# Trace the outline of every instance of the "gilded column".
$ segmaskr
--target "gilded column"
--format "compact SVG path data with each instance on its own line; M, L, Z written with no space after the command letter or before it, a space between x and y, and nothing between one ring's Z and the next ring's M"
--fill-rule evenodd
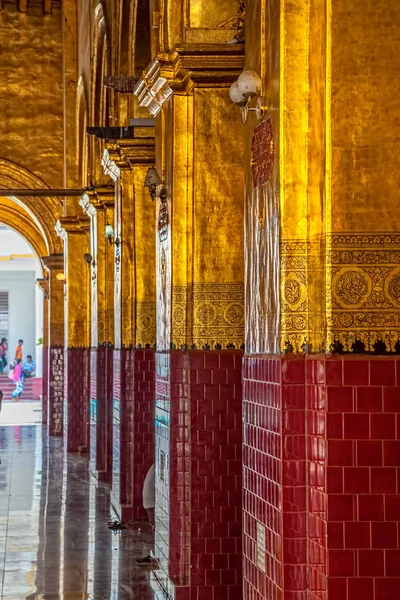
M81 208L90 219L91 252L86 258L91 280L91 354L90 377L90 462L92 471L103 481L111 482L112 468L112 402L113 368L114 314L114 257L113 240L106 238L106 226L114 223L114 189L98 187L95 191L83 195L80 201Z
M67 442L67 450L75 452L88 452L89 446L89 373L90 351L90 293L89 278L83 256L89 252L90 248L89 232L91 223L87 217L62 217L57 223L56 230L64 242L64 319L65 323L64 338L65 349L64 356L65 363L64 372L64 431Z
M154 164L154 129L137 127L133 140L122 140L107 146L103 156L103 166L106 174L110 175L115 183L114 246L115 258L114 284L115 312L114 391L113 398L113 468L112 487L113 501L122 519L139 519L144 518L141 496L143 482L147 471L154 461L154 391L155 377L154 373L155 317L155 247L152 227L155 217L155 207L144 187L147 168Z
M64 254L44 256L41 260L48 275L48 314L47 318L48 340L48 360L47 364L48 378L47 392L48 404L48 427L49 435L63 436L63 409L64 385L64 282L56 277L64 274Z
M168 54L159 55L149 66L137 87L138 99L156 118L156 167L162 183L156 188L157 362L156 405L156 517L155 553L161 565L155 576L172 597L175 586L185 588L185 594L201 586L202 593L213 597L213 581L206 580L201 547L210 544L215 531L219 531L216 552L224 546L229 563L239 565L241 558L241 367L244 336L243 180L243 142L237 134L240 129L240 113L229 100L229 86L239 75L243 66L243 45L200 45L178 47ZM227 579L223 565L217 575L221 596L241 597L240 569L232 568ZM223 513L227 531L219 530L217 524ZM166 549L163 530L167 525L170 530ZM229 543L223 538L229 529L231 536Z

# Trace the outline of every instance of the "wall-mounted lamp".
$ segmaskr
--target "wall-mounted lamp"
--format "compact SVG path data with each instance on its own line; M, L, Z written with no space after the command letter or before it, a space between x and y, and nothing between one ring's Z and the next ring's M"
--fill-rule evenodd
M155 167L150 167L146 174L146 178L143 186L149 188L149 193L152 200L159 198L161 202L165 202L167 198L167 193L164 185Z
M110 244L114 244L118 247L120 245L120 241L119 237L115 237L115 233L113 227L108 223L107 222L105 229L105 236L108 240Z
M249 111L254 111L258 120L262 120L265 112L278 109L265 106L265 98L258 95L261 93L262 85L262 81L258 74L254 71L248 70L244 70L237 80L232 84L229 92L232 102L239 106L241 110L243 123L246 123ZM256 107L249 107L251 100L254 96L259 96Z
M83 257L83 259L90 267L91 265L95 266L95 262L92 255L89 253L85 253Z
M56 279L61 282L66 283L66 277L64 273L60 272L56 274Z

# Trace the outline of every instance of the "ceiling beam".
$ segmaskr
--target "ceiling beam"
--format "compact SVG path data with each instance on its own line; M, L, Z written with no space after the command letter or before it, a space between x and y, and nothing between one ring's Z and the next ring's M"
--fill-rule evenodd
M18 0L18 8L19 12L26 13L28 8L28 0Z
M46 14L51 14L52 12L52 0L44 0L43 3L43 13Z

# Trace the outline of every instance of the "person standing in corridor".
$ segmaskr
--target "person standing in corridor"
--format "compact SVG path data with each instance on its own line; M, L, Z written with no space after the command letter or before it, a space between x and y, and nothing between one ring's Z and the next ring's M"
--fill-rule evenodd
M24 343L22 339L20 339L16 348L15 355L15 361L17 361L20 359L22 363L22 347L23 343Z

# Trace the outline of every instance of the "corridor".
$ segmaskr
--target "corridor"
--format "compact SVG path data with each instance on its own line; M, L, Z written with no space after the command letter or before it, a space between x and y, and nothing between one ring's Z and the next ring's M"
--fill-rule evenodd
M149 549L150 535L146 525L126 530L115 536L108 528L108 522L113 515L110 508L108 488L99 483L89 474L87 461L74 455L66 456L62 448L62 440L45 436L40 425L2 426L0 430L0 543L1 577L0 582L1 598L17 600L132 600L153 600L157 595L152 592L149 583L149 571L136 565L135 560Z

